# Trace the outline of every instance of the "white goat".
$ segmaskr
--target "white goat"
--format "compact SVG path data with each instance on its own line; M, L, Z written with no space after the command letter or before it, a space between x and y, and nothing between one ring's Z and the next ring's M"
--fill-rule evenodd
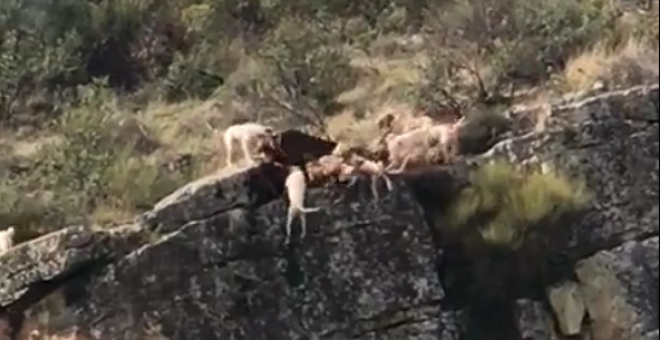
M11 248L15 245L14 244L15 228L13 226L3 231L0 231L0 255L4 254L6 252Z
M224 145L227 153L226 160L226 165L233 165L233 159L234 145L236 142L240 143L244 156L250 163L254 163L255 161L251 154L257 144L261 141L265 140L274 145L275 133L272 127L252 122L246 122L248 123L236 124L231 126L225 130L223 137Z
M306 235L306 213L314 212L321 209L318 207L309 208L304 206L304 201L307 185L304 172L298 166L292 166L290 172L285 181L285 186L287 191L289 203L287 214L285 244L289 244L290 240L292 223L294 218L299 217L301 229L300 237L302 240Z

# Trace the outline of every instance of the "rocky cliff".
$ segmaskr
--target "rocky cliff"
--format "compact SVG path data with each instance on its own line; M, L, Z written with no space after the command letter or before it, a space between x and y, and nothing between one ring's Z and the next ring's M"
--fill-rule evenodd
M217 174L187 185L166 198L132 224L108 229L73 226L22 244L0 258L0 339L19 339L35 327L48 334L76 334L79 339L169 339L173 340L238 339L263 340L316 339L417 339L546 339L643 340L658 339L658 286L658 85L606 93L578 100L509 112L517 132L485 154L456 165L396 177L394 191L374 199L366 179L353 185L310 189L307 205L324 207L320 212L308 214L309 234L289 248L282 245L286 203L281 199L284 175L269 165ZM467 184L466 170L501 157L523 164L550 162L571 173L583 175L594 196L588 209L560 222L568 233L561 253L568 254L569 270L555 280L511 295L508 303L490 301L474 304L475 295L464 298L459 278L469 264L459 261L443 240L428 208L443 206ZM543 120L530 121L530 112L544 110Z

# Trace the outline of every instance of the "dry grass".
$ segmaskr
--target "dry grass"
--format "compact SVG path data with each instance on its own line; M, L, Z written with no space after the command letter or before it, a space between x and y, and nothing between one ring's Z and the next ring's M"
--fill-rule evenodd
M421 77L421 65L425 59L424 53L418 53L396 59L392 59L380 57L370 58L358 53L352 53L352 65L362 71L363 77L355 87L339 95L337 101L350 107L346 110L325 120L329 133L333 138L354 145L363 145L377 136L378 131L372 118L380 115L387 111L393 111L408 114L410 107L398 100L391 101L392 93L418 82ZM220 138L208 129L204 122L208 121L220 132L231 124L233 120L247 115L240 107L225 109L213 106L214 102L187 101L178 104L150 103L146 109L138 114L138 118L162 145L164 150L175 150L181 154L202 155L206 161L199 165L202 173L209 173L219 169L224 159L224 150ZM238 83L260 71L254 60L244 60L236 72L228 77L228 83ZM230 103L223 103L223 107L241 105Z
M355 56L351 62L352 66L362 71L363 77L358 83L356 87L343 93L338 96L337 101L343 104L370 108L375 105L382 104L383 100L391 99L407 88L418 83L421 79L422 75L422 66L427 57L425 53L419 52L406 57L392 58L377 57Z
M156 138L167 147L175 147L180 153L195 153L211 146L214 135L205 125L205 121L213 120L214 112L211 106L211 102L205 103L197 101L188 101L176 104L151 103L146 110L139 114L140 119L154 132ZM217 124L213 125L218 128Z
M615 84L622 87L654 82L658 81L659 54L657 49L651 48L633 39L629 39L626 43L614 50L609 50L602 45L598 45L576 56L567 63L563 76L565 86L567 91L580 91L592 89L598 81L608 85Z

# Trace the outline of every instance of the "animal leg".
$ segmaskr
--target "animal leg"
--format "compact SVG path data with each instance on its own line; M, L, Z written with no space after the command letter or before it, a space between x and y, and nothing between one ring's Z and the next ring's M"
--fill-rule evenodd
M287 245L291 242L290 241L292 225L293 220L296 215L296 213L294 209L289 208L288 212L287 213L287 218L285 230L285 240L284 244Z
M358 176L354 175L351 175L348 184L347 182L347 187L351 187L355 185L356 184L358 180Z
M233 165L233 139L230 135L226 134L225 134L224 138L226 153L226 165L229 165L227 166Z
M371 189L374 200L378 200L379 199L379 195L377 185L377 177L375 176L371 176Z
M300 227L301 231L300 234L300 238L301 240L305 238L306 236L306 218L305 213L302 213L300 216Z
M406 156L406 157L399 168L394 170L391 169L394 167L395 163L391 163L385 170L384 172L393 173L400 173L404 171L408 164L411 158L411 156Z
M458 157L459 157L459 146L457 143L453 143L450 146L449 153L450 151L450 157L453 161L454 160Z
M252 157L250 152L248 140L247 138L246 138L241 141L242 150L244 154L244 156L250 164L256 163L255 162L255 161Z
M382 176L386 184L388 191L390 191L394 188L393 187L391 180L387 174L382 174Z

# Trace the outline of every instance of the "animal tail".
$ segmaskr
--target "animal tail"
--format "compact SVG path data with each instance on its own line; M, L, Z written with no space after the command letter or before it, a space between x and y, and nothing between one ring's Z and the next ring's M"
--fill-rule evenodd
M320 210L322 208L318 207L304 207L306 208L302 208L299 210L303 213L307 213L316 212Z

